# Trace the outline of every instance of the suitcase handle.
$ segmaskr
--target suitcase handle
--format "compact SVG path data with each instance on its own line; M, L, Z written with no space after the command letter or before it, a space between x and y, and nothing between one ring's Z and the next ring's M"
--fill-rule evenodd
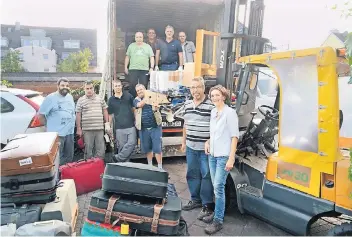
M16 208L16 204L14 203L1 203L1 208L10 207Z
M34 222L33 225L46 225L50 224L54 225L55 224L55 220L48 220L48 221Z

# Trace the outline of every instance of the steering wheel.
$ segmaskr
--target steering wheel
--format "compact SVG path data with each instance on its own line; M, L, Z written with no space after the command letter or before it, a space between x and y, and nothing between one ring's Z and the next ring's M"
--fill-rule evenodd
M269 119L271 119L276 121L280 120L278 119L279 113L280 112L276 109L270 106L264 105L262 105L258 107L259 112L264 116Z

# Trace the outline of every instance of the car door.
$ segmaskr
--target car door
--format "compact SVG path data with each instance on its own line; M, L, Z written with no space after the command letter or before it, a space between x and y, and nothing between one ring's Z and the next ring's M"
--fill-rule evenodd
M24 133L28 127L32 119L35 114L35 110L29 105L19 98L13 94L9 92L1 92L0 98L1 102L1 144L7 144L8 141L18 134Z

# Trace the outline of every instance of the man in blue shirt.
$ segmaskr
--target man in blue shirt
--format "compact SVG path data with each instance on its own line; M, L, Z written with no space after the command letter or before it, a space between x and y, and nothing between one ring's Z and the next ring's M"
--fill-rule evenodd
M174 29L172 26L168 25L165 30L165 32L166 38L164 42L161 42L156 45L155 70L159 70L158 66L160 60L161 67L160 65L160 70L165 71L169 71L182 70L183 68L183 50L181 44L178 40L173 39L174 33Z
M159 167L161 170L162 166L162 129L161 124L162 120L160 112L157 107L145 103L144 98L146 89L143 84L137 84L136 89L138 95L134 100L134 106L136 109L135 114L135 118L136 122L135 125L139 133L141 144L141 148L142 152L147 154L148 164L152 166L153 153L154 153Z
M60 78L57 83L58 90L55 92L48 95L43 102L40 107L39 112L40 118L46 125L47 132L57 132L60 138L60 166L65 164L73 161L74 149L74 138L75 116L75 106L73 98L71 94L69 94L70 91L69 86L69 82L67 78Z

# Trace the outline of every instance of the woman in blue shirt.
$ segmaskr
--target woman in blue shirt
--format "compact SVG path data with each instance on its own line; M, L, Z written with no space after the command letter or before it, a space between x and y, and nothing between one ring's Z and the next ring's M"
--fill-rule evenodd
M212 182L214 187L215 201L215 210L213 215L208 217L203 218L203 222L210 223L205 229L206 234L213 234L222 229L225 209L225 187L227 176L233 167L235 160L235 154L239 135L238 118L236 111L227 105L225 101L229 99L229 94L226 88L220 85L217 85L210 89L209 93L212 101L216 107L211 111L210 130L210 138L205 145L205 153L209 155L209 165Z

